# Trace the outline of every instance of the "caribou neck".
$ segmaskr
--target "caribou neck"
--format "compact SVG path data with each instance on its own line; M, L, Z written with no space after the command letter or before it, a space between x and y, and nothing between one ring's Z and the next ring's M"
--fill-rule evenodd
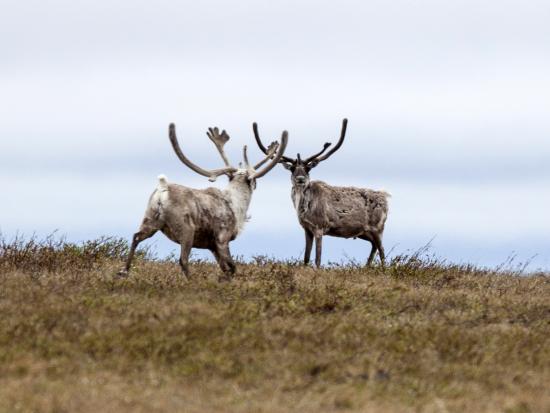
M237 233L241 232L247 219L247 213L251 200L253 190L248 182L237 179L232 179L224 191L224 195L227 200L234 215L235 215L237 227Z
M292 200L298 217L306 212L306 200L308 197L310 186L310 182L305 185L293 185L291 193Z

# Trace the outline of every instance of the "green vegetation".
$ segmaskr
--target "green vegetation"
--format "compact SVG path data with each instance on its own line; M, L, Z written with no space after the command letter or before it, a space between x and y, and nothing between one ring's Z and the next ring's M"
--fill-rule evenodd
M0 242L0 412L287 412L352 411L387 412L550 412L550 277L543 274L524 276L447 264L417 255L396 257L386 270L349 265L316 271L293 263L281 263L258 257L254 263L238 264L238 276L230 283L217 283L218 267L202 261L192 264L193 279L185 284L175 263L152 260L148 252L142 252L130 277L122 280L114 276L127 249L125 241L106 238L77 245L55 240Z

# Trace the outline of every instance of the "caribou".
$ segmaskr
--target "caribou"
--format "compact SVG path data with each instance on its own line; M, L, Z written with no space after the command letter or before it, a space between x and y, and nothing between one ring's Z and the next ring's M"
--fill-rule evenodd
M189 277L189 256L192 248L207 249L212 252L223 273L221 281L230 280L235 272L235 265L230 252L229 243L235 239L243 229L253 192L256 187L256 180L267 174L281 159L287 145L288 134L285 130L282 134L281 142L272 142L266 150L264 159L253 166L248 162L247 145L243 149L244 165L240 164L238 169L232 166L224 151L224 145L231 139L225 130L220 133L218 128L209 128L207 136L214 144L224 163L224 167L212 170L203 169L189 160L184 154L179 145L174 124L169 124L169 138L176 155L184 165L213 182L220 176L225 175L230 180L224 191L213 187L202 189L195 189L169 182L163 174L158 177L158 184L149 199L139 230L134 234L125 266L118 274L122 276L128 275L136 249L141 242L153 236L159 230L171 240L180 245L181 251L179 262L185 278Z
M292 189L291 196L298 219L305 232L305 243L304 264L309 265L313 241L315 240L316 252L315 263L318 268L321 264L322 237L326 235L344 238L359 238L370 242L372 246L367 265L371 265L378 251L382 265L384 265L385 256L382 240L384 228L388 212L388 192L352 187L341 187L333 186L321 181L311 181L309 174L312 169L335 153L342 145L345 138L347 126L347 119L343 119L340 137L336 145L327 152L332 143L325 143L321 151L303 160L299 153L295 159L282 155L279 161L291 174ZM257 124L253 123L253 130L256 142L262 152L267 155L270 153L261 140Z

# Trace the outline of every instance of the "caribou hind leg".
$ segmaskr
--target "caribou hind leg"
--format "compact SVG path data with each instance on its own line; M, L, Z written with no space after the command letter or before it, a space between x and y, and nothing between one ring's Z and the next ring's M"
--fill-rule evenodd
M139 244L143 241L153 236L156 232L160 230L160 223L151 219L146 217L143 221L138 232L135 233L133 237L132 242L125 265L123 269L117 275L124 276L128 275L135 252Z

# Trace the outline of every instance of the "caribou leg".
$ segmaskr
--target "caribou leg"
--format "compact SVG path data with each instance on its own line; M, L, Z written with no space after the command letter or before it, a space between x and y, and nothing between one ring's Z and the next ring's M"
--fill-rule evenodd
M322 235L315 235L316 253L315 261L317 269L318 268L320 268L321 264L322 243Z
M305 241L306 239L304 258L304 265L308 265L310 261L311 252L313 243L313 235L309 230L305 229Z
M194 234L192 233L186 232L184 237L180 241L181 252L179 261L184 277L188 278L190 274L189 269L189 257L193 244Z
M368 241L371 245L371 251L367 261L367 266L371 266L374 259L377 251L378 249L375 242L374 243L373 237L367 234L367 235L362 236L358 237L363 240Z
M215 255L221 268L225 275L219 280L225 281L229 281L233 276L235 272L236 268L229 249L229 245L217 244L216 249Z
M372 245L370 254L367 262L367 266L371 266L377 251L377 248L374 243L371 242Z
M128 275L135 252L139 244L143 241L151 237L160 229L158 226L150 224L148 219L146 218L142 223L138 232L135 233L133 237L131 246L128 255L125 266L121 271L117 275L124 276Z
M381 262L382 267L386 266L385 265L385 252L383 247L382 242L381 236L377 233L373 233L373 239L378 250Z

